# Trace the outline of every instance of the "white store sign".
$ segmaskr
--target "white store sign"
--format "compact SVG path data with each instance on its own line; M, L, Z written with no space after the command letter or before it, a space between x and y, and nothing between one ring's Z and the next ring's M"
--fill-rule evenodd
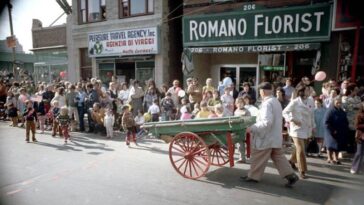
M90 58L91 57L116 56L141 55L150 54L158 54L159 52L158 31L156 26L151 28L146 28L126 30L116 31L93 33L88 34L88 50Z

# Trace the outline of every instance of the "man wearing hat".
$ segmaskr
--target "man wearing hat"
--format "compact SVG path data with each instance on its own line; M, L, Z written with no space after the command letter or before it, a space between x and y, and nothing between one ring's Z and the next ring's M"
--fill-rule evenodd
M282 147L282 109L278 100L273 97L272 84L265 82L259 86L259 92L262 99L261 107L255 124L250 127L248 127L246 131L251 134L252 138L251 166L247 176L241 178L248 182L259 182L263 175L266 166L269 159L273 159L272 160L280 175L288 181L286 186L290 187L298 181L298 176L295 174L283 152Z

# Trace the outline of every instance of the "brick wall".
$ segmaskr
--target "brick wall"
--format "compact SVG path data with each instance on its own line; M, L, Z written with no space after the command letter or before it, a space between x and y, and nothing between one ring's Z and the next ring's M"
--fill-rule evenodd
M34 28L32 29L33 43L33 48L37 48L48 47L53 46L66 45L66 25L63 25L59 26L50 27L42 28Z

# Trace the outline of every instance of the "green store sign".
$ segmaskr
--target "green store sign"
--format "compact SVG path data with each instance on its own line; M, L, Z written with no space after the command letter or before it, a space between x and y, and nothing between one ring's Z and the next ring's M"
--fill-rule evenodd
M316 5L270 9L247 11L232 12L208 15L189 16L183 17L183 39L184 47L199 46L234 45L268 44L277 43L321 42L330 40L331 16L332 7L331 4L320 4Z

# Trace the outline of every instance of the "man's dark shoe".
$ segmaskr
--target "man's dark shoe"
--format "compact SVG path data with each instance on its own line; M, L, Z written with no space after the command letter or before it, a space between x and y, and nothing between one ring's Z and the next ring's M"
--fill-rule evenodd
M243 176L241 177L240 178L240 179L246 182L252 182L257 183L260 181L247 177L249 176Z
M293 174L288 175L285 177L287 180L288 181L285 185L285 186L290 188L294 186L293 185L299 180L299 178L295 173L291 173Z

